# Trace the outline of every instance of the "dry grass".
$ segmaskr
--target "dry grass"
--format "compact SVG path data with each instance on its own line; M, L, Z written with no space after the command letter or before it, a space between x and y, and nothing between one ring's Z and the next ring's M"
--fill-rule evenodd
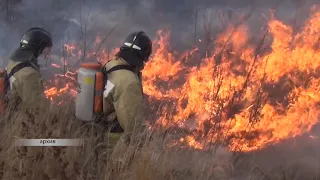
M201 160L206 158L200 153L191 157L192 151L187 151L183 152L175 148L167 149L154 140L145 145L142 149L142 153L137 153L131 163L133 166L127 166L127 162L118 169L117 177L109 177L111 169L115 169L115 164L109 162L107 167L101 160L106 154L104 150L106 146L102 139L104 134L103 130L100 126L92 124L85 125L72 117L72 109L66 105L57 109L43 109L41 114L35 115L34 118L26 116L24 112L17 112L10 118L4 116L1 120L1 133L0 137L1 147L1 164L0 179L62 179L97 179L98 174L100 178L119 179L156 179L173 179L186 177L193 179L194 176L209 176L209 174L198 174L205 168L215 167L210 164L204 165ZM25 138L85 138L86 142L84 147L14 147L14 137ZM199 169L197 174L193 174L190 168L196 165ZM135 151L130 146L125 154L128 155ZM128 161L129 157L123 161ZM190 159L185 159L185 157L190 157ZM183 162L184 166L179 165Z
M190 180L197 179L201 180L230 179L319 179L319 165L320 159L317 152L319 145L308 150L297 147L273 147L260 152L245 154L238 154L232 153L221 147L215 153L206 151L201 151L177 147L168 147L164 145L169 139L163 139L162 133L155 133L150 141L146 142L144 146L138 152L132 147L128 147L124 156L122 165L116 164L109 160L107 165L102 162L102 158L106 156L105 145L102 139L103 131L99 126L91 124L84 125L77 121L72 117L72 108L67 106L56 109L44 109L41 114L36 115L34 119L26 116L19 112L9 119L5 117L1 119L1 130L0 138L1 154L0 179L9 180L32 180L51 179L49 180L100 179L157 180L172 179ZM84 147L14 147L13 143L14 137L27 138L86 138L87 140ZM300 146L305 148L315 143L306 143ZM134 158L129 162L132 152L136 152ZM292 142L287 142L288 145L292 145Z
M45 108L38 114L33 117L28 117L24 112L17 112L11 117L3 116L0 120L0 180L93 180L100 179L123 180L315 180L320 179L320 157L319 152L320 146L319 139L312 139L308 137L299 137L265 149L257 152L245 153L236 153L230 152L224 147L220 147L215 151L202 151L180 146L170 147L166 145L174 138L175 133L156 131L144 144L142 148L137 150L134 145L120 150L124 152L117 162L112 159L103 160L107 157L107 143L105 139L106 132L98 124L85 124L73 118L73 102L66 100L69 104L53 108ZM73 138L86 139L85 147L14 147L14 137L25 138Z

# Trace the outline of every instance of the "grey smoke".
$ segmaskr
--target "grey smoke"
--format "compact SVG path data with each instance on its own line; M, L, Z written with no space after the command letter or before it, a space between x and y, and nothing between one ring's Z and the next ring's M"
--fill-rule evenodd
M7 52L16 47L24 31L33 26L40 26L46 28L52 33L56 45L60 45L67 39L76 40L81 38L80 27L84 28L85 21L88 17L87 29L88 41L93 40L95 35L99 32L103 37L112 27L117 26L116 29L105 46L116 47L129 32L140 29L144 30L154 38L157 29L166 28L172 30L172 38L177 46L193 39L194 23L195 23L194 16L196 9L198 9L198 30L200 34L203 25L202 20L204 11L207 11L208 18L212 19L213 26L220 26L219 13L226 15L232 11L245 12L252 6L256 7L255 15L251 21L254 25L258 26L257 22L261 22L260 15L263 13L268 13L268 9L273 8L278 8L277 15L286 20L291 19L295 11L293 0L289 1L273 0L268 1L262 0L217 0L213 1L207 0L200 0L196 1L190 0L139 0L135 1L129 0L80 0L23 0L15 6L13 14L16 19L9 25L5 23L5 10L3 10L2 17L2 22L0 26L0 39L3 43L0 46L0 56L6 56ZM308 1L310 5L316 1Z

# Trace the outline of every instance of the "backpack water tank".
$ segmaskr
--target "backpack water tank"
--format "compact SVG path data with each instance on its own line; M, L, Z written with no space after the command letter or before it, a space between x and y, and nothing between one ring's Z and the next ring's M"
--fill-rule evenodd
M78 71L78 75L77 79L78 83L78 93L76 98L75 113L76 118L83 121L90 121L94 120L96 116L103 112L103 105L102 101L104 100L102 96L103 92L103 74L101 70L101 65L97 63L83 63Z

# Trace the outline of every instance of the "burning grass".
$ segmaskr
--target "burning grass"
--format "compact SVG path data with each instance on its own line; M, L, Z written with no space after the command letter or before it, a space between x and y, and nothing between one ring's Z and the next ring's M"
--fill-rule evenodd
M267 148L262 151L246 153L232 153L225 147L217 146L209 151L199 150L192 148L187 148L177 145L172 147L168 146L175 137L176 132L153 131L140 150L136 151L134 146L128 147L121 158L121 164L116 164L110 159L106 165L102 160L106 155L106 145L103 139L104 133L100 126L89 124L85 125L72 117L72 107L67 106L55 108L45 109L33 118L28 117L22 112L17 113L10 119L1 119L0 150L0 179L16 180L21 179L31 180L48 179L62 180L87 179L97 179L97 175L102 179L159 180L169 179L180 180L191 180L198 179L205 180L218 179L281 179L285 178L294 179L315 179L319 176L318 165L320 157L317 151L320 146L317 139L303 138L297 142L306 144L293 145L292 141L277 147ZM27 138L79 138L86 139L84 147L14 147L13 142L14 137ZM129 158L135 153L134 159Z

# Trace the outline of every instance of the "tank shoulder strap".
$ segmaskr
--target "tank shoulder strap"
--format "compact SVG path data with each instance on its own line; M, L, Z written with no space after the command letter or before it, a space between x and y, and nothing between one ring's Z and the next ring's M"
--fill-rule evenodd
M127 65L118 65L116 66L115 66L111 68L107 71L105 71L106 74L110 73L114 71L122 69L127 70L134 72L133 68Z
M114 71L121 70L121 69L128 70L134 72L133 68L131 66L125 65L117 65L113 67L106 71L106 68L102 68L102 71L104 79L104 84L105 84L108 78L108 75L106 75Z
M22 69L26 67L31 67L36 70L38 71L38 69L33 66L29 61L24 61L26 62L23 62L13 67L9 74L8 73L8 78L9 78L15 74L17 72Z

